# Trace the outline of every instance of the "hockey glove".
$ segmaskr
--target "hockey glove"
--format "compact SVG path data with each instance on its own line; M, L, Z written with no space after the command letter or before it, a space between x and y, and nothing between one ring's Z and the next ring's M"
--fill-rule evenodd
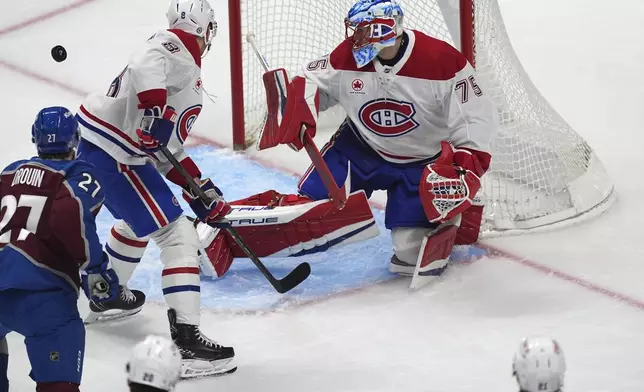
M470 169L457 164L462 162L466 164L466 160L461 156L457 161L455 151L449 142L441 141L442 150L440 157L433 163L429 164L423 171L419 191L422 204L427 217L431 223L442 223L451 219L462 213L471 207L473 199L481 186L480 178L474 171L482 172L481 165L472 165ZM463 152L468 150L455 150L467 155Z
M151 108L143 109L144 113L139 127L136 131L141 146L144 150L155 151L159 150L160 146L167 146L173 132L177 118L177 114L172 107L165 105L162 110L159 106Z
M107 261L107 254L103 253L105 262L98 266L91 268L89 268L82 272L81 278L83 291L85 292L86 297L96 303L104 302L108 302L116 299L119 293L119 281L118 277Z
M318 88L316 84L302 77L298 76L288 83L285 69L270 70L264 74L264 82L267 94L268 113L267 120L264 126L259 144L259 149L271 148L278 144L285 144L297 151L302 150L306 133L311 137L315 136L320 103L320 98ZM286 95L284 96L283 87L286 83Z
M183 196L186 201L194 212L198 219L210 225L218 227L222 226L217 224L217 222L223 219L226 215L230 213L232 209L230 205L224 200L222 192L214 184L209 178L204 180L201 180L200 187L205 193L208 196L209 200L201 200L198 196L193 194L189 189L184 189ZM227 224L223 226L228 226Z

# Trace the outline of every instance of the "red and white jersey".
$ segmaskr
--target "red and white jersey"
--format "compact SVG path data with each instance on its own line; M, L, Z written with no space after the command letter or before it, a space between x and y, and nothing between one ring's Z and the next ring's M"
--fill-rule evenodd
M77 118L82 126L81 131L82 138L96 145L107 152L118 161L124 164L141 165L150 160L155 162L164 174L171 168L161 153L152 154L145 151L140 147L136 133L142 118L142 108L162 107L166 104L174 108L178 117L173 135L167 147L180 159L184 159L183 144L189 133L191 127L202 109L202 90L200 49L195 37L180 30L165 30L157 33L130 57L127 67L123 71L112 83L107 94L91 94L85 98L77 114Z
M489 152L489 143L498 126L495 108L490 98L476 84L475 71L463 55L447 43L413 30L406 30L409 41L404 56L393 66L384 66L378 59L358 70L352 54L352 43L348 40L339 45L331 54L310 62L304 69L304 76L317 85L320 92L320 111L338 104L343 107L359 136L385 160L395 163L407 163L425 160L435 157L441 152L441 140L451 141L454 146Z

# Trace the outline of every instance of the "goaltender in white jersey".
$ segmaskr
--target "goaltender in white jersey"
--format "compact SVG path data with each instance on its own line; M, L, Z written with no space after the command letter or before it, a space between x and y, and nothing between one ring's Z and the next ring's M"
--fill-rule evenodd
M438 157L441 151L441 141L448 140L456 146L488 153L490 136L495 131L494 113L488 99L481 99L482 92L476 83L474 69L459 52L448 44L415 30L405 30L401 38L401 48L397 58L388 61L376 60L359 69L352 54L353 41L345 41L330 54L309 63L302 74L317 86L320 93L319 111L324 111L338 104L347 112L348 125L360 140L364 142L385 161L397 164L404 164L432 160Z
M285 143L299 151L316 131L318 113L338 104L347 112L347 118L322 151L324 160L337 184L350 183L351 191L363 191L368 198L376 190L387 190L385 226L391 230L393 246L390 268L392 272L413 275L411 287L420 287L443 273L455 242L465 243L477 241L483 209L474 200L481 186L481 179L490 166L489 142L498 128L495 106L477 83L474 69L460 52L448 44L418 31L403 28L403 9L397 0L359 0L349 11L345 21L348 36L333 52L308 63L302 74L289 81L283 68L268 72L263 76L267 91L269 114L259 144L261 149ZM324 172L312 166L300 181L298 197L267 192L248 201L271 197L268 204L279 205L325 200L333 190L325 187ZM286 101L282 102L281 91L286 84ZM217 253L210 246L209 255Z
M106 251L121 282L127 282L141 259L150 238L161 249L160 258L164 266L162 274L162 289L167 304L171 335L183 357L183 377L204 376L231 372L236 369L232 363L234 350L210 340L200 331L200 278L198 262L199 238L191 222L183 214L183 210L162 176L184 188L183 195L198 218L205 223L217 222L230 212L230 207L224 200L221 192L210 179L203 179L195 162L184 153L183 144L202 107L201 59L208 51L217 29L213 11L207 0L172 0L167 14L169 29L158 32L131 55L127 66L112 83L107 93L89 95L83 102L77 115L82 128L78 157L96 166L96 176L105 193L105 205L116 220L107 240ZM122 286L120 298L112 302L89 304L94 316L88 321L95 322L140 311L144 301L143 293ZM186 181L158 150L165 145L212 200L202 201L188 189ZM120 314L112 317L111 312L121 310Z
M309 63L303 71L303 78L295 77L288 86L288 101L291 94L304 96L309 104L300 111L289 105L284 117L295 114L295 120L282 121L283 141L299 147L303 132L314 133L317 113L338 104L347 112L347 118L331 141L324 149L324 159L337 181L342 182L351 169L351 190L363 189L369 197L374 190L387 190L385 225L391 232L394 251L389 265L392 272L413 275L412 287L419 287L443 273L460 227L462 244L477 240L481 220L482 206L473 206L475 196L481 186L480 177L488 170L490 163L489 143L498 126L494 105L477 83L474 69L460 52L448 44L418 31L403 28L404 10L397 0L359 0L349 11L345 21L348 37L333 52ZM317 170L310 169L300 183L300 193L314 200L325 198L327 194ZM309 130L298 129L302 124Z

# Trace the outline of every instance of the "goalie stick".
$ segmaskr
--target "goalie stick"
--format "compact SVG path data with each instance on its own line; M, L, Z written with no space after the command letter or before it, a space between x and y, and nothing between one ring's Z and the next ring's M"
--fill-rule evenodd
M255 254L253 250L249 248L241 237L234 228L229 226L222 229L228 233L247 256L266 278L275 289L275 290L281 294L285 293L291 290L307 279L311 272L311 268L309 264L305 262L300 264L282 279L275 278L268 269ZM204 201L209 201L208 197L195 181L172 154L166 146L161 146L161 151L166 158L171 164L181 175L186 181L188 186L192 192ZM225 218L222 222L224 224Z
M306 132L304 132L303 143L306 151L309 156L323 183L328 192L330 197L338 209L342 209L346 204L348 193L345 183L341 189L337 184L330 171L312 137ZM255 39L255 35L251 33L247 35L247 41L251 46L266 73L271 68L266 58L260 51L257 43ZM285 87L278 82L278 86L280 93L282 105L281 109L284 110L284 106L286 102L285 91ZM349 167L349 176L350 174L350 165Z

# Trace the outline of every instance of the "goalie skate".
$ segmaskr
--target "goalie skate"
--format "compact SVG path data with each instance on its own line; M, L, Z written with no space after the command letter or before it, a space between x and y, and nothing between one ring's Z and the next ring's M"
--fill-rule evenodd
M171 336L178 348L182 356L181 367L181 378L196 378L212 376L219 376L235 372L237 368L233 361L235 353L233 347L225 347L211 340L201 333L198 327L194 325L180 324L176 323L176 311L173 309L168 309L168 316L170 324Z
M137 290L130 290L125 286L120 286L120 293L118 298L112 301L100 303L96 303L90 300L89 305L90 309L90 313L83 322L87 325L96 324L102 324L117 321L134 315L140 312L145 302L145 294Z

